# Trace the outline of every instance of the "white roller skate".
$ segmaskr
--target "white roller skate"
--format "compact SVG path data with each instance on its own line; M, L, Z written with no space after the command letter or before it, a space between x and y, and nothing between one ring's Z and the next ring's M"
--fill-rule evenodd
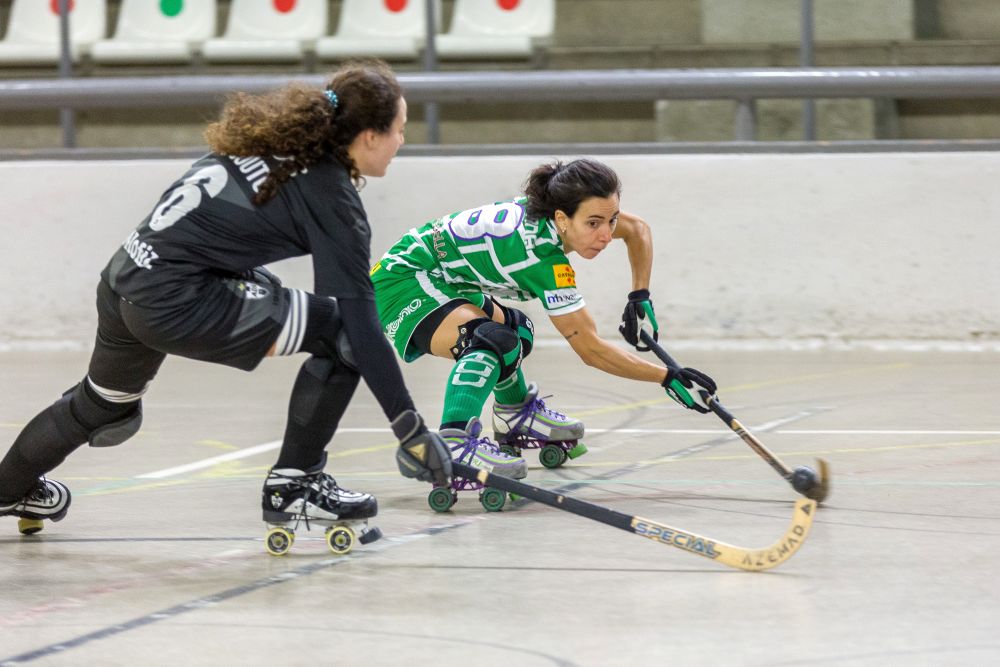
M58 521L62 520L66 514L71 501L71 495L69 489L61 483L41 476L34 487L21 499L11 502L0 502L0 516L11 515L19 517L18 526L19 532L24 535L31 535L43 530L43 520Z
M368 527L368 519L377 515L377 502L373 495L345 490L338 486L334 478L323 472L327 458L325 452L320 463L305 471L290 468L272 469L264 483L262 500L264 520L268 526L265 542L266 551L273 555L285 555L294 543L295 531L301 523L309 531L313 523L326 527L326 539L328 547L334 554L343 555L351 551L356 541L366 545L382 537L378 527Z
M527 471L526 463L522 458L505 454L488 438L481 436L482 426L478 418L471 418L464 430L458 429L441 429L439 434L450 449L454 460L477 468L486 470L492 474L517 479L525 478ZM480 502L487 511L500 511L506 502L506 494L498 489L485 487L479 481L455 477L450 485L435 487L428 496L428 502L431 508L438 512L448 511L457 501L458 491L478 490Z
M502 451L514 456L520 456L522 449L540 449L539 459L543 466L550 469L559 467L568 459L574 459L587 452L586 446L578 441L584 436L584 426L581 421L546 407L543 399L538 397L539 389L536 383L530 383L525 400L521 404L508 405L495 403L493 415L494 435Z

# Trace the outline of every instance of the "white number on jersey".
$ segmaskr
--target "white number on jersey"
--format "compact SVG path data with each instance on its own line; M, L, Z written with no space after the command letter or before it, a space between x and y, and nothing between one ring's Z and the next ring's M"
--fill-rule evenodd
M153 211L149 224L150 229L154 231L160 231L169 227L177 222L200 204L204 193L210 197L214 197L223 190L228 180L228 173L222 165L212 165L203 168L187 177L171 191L166 195L165 200Z
M464 211L456 215L449 223L452 234L457 238L467 240L475 240L487 236L502 238L512 235L521 223L524 216L524 209L518 204L511 202L505 202Z

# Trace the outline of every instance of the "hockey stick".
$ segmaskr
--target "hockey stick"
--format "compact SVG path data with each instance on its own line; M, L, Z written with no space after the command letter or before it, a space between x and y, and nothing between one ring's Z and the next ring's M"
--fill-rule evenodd
M741 438L799 493L820 503L828 496L830 488L829 464L823 459L817 458L817 471L802 465L792 471L776 456L771 452L752 434L721 404L716 396L711 396L706 399L709 408ZM640 333L641 341L650 348L659 359L672 369L677 370L682 367L643 329Z
M773 568L787 560L801 547L809 532L816 509L816 502L802 498L796 501L791 524L783 536L772 545L759 549L751 549L735 546L680 529L553 492L454 461L453 474L471 480L476 480L486 486L517 495L660 542L738 569L757 571Z

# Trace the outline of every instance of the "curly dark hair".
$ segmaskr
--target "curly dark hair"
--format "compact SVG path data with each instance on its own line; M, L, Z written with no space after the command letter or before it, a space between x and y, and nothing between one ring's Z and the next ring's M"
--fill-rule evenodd
M259 188L255 201L259 204L274 198L279 186L298 173L328 156L343 164L356 184L364 180L348 153L348 147L361 132L370 128L380 133L389 131L398 112L402 91L391 68L382 60L365 60L347 63L334 73L325 90L294 83L274 91L258 95L235 93L229 97L218 120L207 127L205 137L212 152L241 157L273 157L279 159ZM335 106L327 96L327 91L333 91L338 99Z
M567 216L572 217L581 203L591 197L609 197L614 194L621 194L621 185L617 174L607 165L591 159L578 159L565 164L560 161L541 165L532 171L524 185L523 190L528 199L526 209L528 216L533 219L546 218L552 220L557 210L562 210Z

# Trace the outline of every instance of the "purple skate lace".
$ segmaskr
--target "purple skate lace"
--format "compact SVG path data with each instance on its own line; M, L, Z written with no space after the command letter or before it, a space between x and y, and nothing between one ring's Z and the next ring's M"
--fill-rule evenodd
M523 437L544 438L544 434L538 432L532 428L536 418L536 412L540 412L556 421L565 421L568 415L551 409L546 406L544 398L552 398L552 394L541 397L536 395L534 399L525 403L514 417L513 424L510 420L502 419L509 427L508 435L510 438ZM522 425L526 426L528 434L519 434Z
M467 462L471 460L479 446L484 446L493 454L502 454L498 446L487 437L479 437L482 431L481 425L477 423L475 430L468 433L462 442L449 448L453 452L462 451L455 460ZM467 479L455 475L450 485L453 490L457 491L481 489L483 485L476 479Z

